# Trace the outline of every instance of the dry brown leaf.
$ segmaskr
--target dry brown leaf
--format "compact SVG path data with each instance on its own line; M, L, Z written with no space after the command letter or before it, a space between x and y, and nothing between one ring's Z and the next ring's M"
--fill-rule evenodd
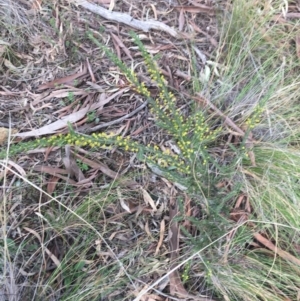
M95 171L91 176L80 181L78 181L76 186L83 186L87 187L88 186L92 186L93 184L92 180L97 177L97 171Z
M38 271L36 272L28 273L21 268L19 268L18 271L20 274L26 277L29 277L34 275L38 273Z
M92 111L98 109L98 108L103 106L110 101L119 95L128 90L128 88L124 88L105 99L101 99L101 101L99 101L93 104L89 107L87 107L62 118L62 119L55 122L49 125L47 125L39 129L38 129L23 133L19 133L13 136L22 137L28 137L39 136L48 134L52 134L56 132L56 130L63 128L67 126L68 122L73 123L77 122L83 118L89 111Z
M19 96L23 94L22 92L13 92L9 90L5 87L4 86L0 86L1 89L5 91L6 92L0 91L0 95L9 96L17 96L15 95Z
M245 195L243 194L239 196L235 205L234 208L237 209L240 207L245 197Z
M74 158L69 145L66 145L65 147L65 151L66 155L62 160L70 177L74 177L76 178L78 182L85 180L84 174L83 174L81 170L78 166L76 161Z
M125 202L123 198L118 198L120 199L120 203L122 208L129 213L132 213L130 209L126 203Z
M191 4L204 10L210 10L214 11L215 9L211 6L205 5L202 3L198 3L200 2L204 2L201 0L200 1L194 0L196 1L189 0L190 4ZM209 1L204 1L207 2Z
M162 301L167 300L163 298L163 297L152 294L146 294L140 298L140 301ZM139 294L136 292L133 294L136 296Z
M154 4L150 4L151 7L154 15L154 20L157 20L157 12L156 8Z
M74 106L74 105L78 104L80 100L78 99L76 100L69 105L62 108L52 113L54 115L61 113L58 117L58 118L62 118L65 114L66 112L70 112L72 108L73 110Z
M296 50L297 56L300 60L300 35L297 35L295 39L296 45Z
M0 41L0 59L3 55L4 57L4 55L6 51L7 47L3 45L2 46Z
M38 171L40 172L47 173L54 176L59 178L65 181L69 184L73 185L78 184L73 180L66 176L60 175L63 174L68 174L68 172L66 170L58 168L54 168L50 166L32 166L34 167L30 167L30 170Z
M296 265L300 266L300 260L289 253L276 246L269 240L260 234L258 233L254 233L253 237L259 241L259 242L279 256L284 259L291 262Z
M160 235L159 242L158 242L154 256L157 256L159 252L161 246L163 242L165 231L165 221L163 218L160 224Z
M40 85L37 89L38 91L50 88L54 88L60 85L69 83L68 84L72 85L74 80L86 74L87 72L87 67L85 64L84 67L82 71L78 73L71 75L58 79L56 79L47 83Z
M146 293L139 297L139 299L135 299L135 300L144 301L168 301L169 299L170 298L165 299L164 297L153 294ZM148 285L147 284L140 288L137 288L137 290L133 291L134 296L138 297L140 294L140 292L147 291L148 287Z
M176 260L178 256L179 246L179 231L178 222L173 219L178 215L178 208L175 200L171 201L170 202L170 207L169 211L170 219L170 228L169 241L171 257L171 269L175 268L176 265L175 260ZM178 270L176 270L170 274L170 292L173 295L178 293L181 297L189 295L188 294L183 285L181 281L181 279Z
M11 165L10 166L15 168L19 173L20 176L25 177L26 175L26 173L24 169L22 168L24 167L22 167L16 163L10 160L7 160L7 165ZM4 161L3 159L2 162Z
M4 60L4 64L7 68L16 73L18 73L22 71L21 68L19 68L13 65L9 60L5 59Z
M42 110L46 108L48 108L52 109L53 107L54 106L49 103L43 105L37 108L33 107L32 104L33 103L30 103L30 107L32 110L34 115L37 111Z
M150 124L150 123L151 122L145 124L145 126L141 127L140 127L130 134L132 137L136 136L142 132L146 129L148 129Z
M215 47L219 46L218 45L218 43L216 39L211 36L205 31L203 30L194 23L193 21L189 20L189 24L192 26L195 31L200 33L204 35L209 39L211 44Z
M42 5L42 0L33 0L31 3L31 7L33 10L40 11L42 8L41 3Z
M149 226L149 222L147 219L144 227L144 229L149 238L151 238L151 241L153 239Z
M169 212L170 223L169 236L169 241L171 257L171 265L170 269L173 270L176 266L176 262L179 252L179 234L180 230L178 224L178 222L174 220L178 213L178 205L175 198L170 199ZM207 297L200 297L189 294L184 287L178 270L174 270L169 276L170 280L170 293L173 295L177 295L186 299L191 299L201 301L215 301L211 298Z
M63 98L68 97L71 93L74 97L75 96L87 95L87 92L83 90L80 89L80 90L73 88L69 89L64 89L53 91L52 93L45 97L41 97L41 98L37 100L32 103L34 105L40 102L45 101L52 100L52 98Z
M111 178L116 179L119 177L119 174L115 172L108 168L108 166L100 162L93 161L76 153L74 153L74 156L80 159L81 161L89 166L94 169L99 170L103 173ZM120 181L120 184L128 186L133 188L137 188L139 186L138 183L132 180L127 180L125 179Z
M296 13L290 12L292 13L286 13L286 17L289 18L300 18L300 13Z
M51 100L53 98L62 98L67 97L71 92L74 96L77 95L87 95L87 92L81 89L71 88L73 89L66 89L54 91L53 91L49 96L47 92L45 97L45 94L42 95L31 94L31 96L36 99L32 103L33 106L43 101ZM128 88L124 88L113 94L108 97L107 98L105 93L100 94L97 99L95 103L91 105L90 110L90 111L95 110L102 107L118 96L129 90Z
M106 93L100 93L97 99L96 106L92 106L93 108L93 110L100 108L101 108L115 98L123 93L128 91L127 87L119 91L108 97Z
M247 138L247 140L245 144L246 147L248 151L248 155L251 162L251 165L254 167L256 167L255 155L253 150L252 150L254 146L253 139L253 134L254 133L250 132Z
M281 23L279 24L284 24L288 27L293 25L288 23L290 22L288 21L280 14L277 15L274 15L272 18L273 21L276 22Z
M35 171L38 171L44 173L50 174L51 175L56 176L60 174L68 174L68 172L67 170L55 167L47 166L36 165L31 168Z
M133 213L132 212L128 205L126 204L121 192L119 186L117 189L117 194L120 201L121 207L126 211L129 213Z
M180 70L176 70L175 73L176 76L179 77L180 77L188 81L189 81L193 78L191 76L185 73Z
M87 112L89 112L90 108L86 107L88 108L81 109L80 111L76 112L64 117L60 120L58 120L52 123L53 124L46 125L38 129L33 130L28 132L18 133L13 136L24 138L27 137L43 136L42 135L52 134L56 133L56 131L65 127L70 123L72 123L71 124L80 120L86 116Z
M81 160L81 161L89 166L94 169L98 169L106 175L114 179L118 178L118 173L115 172L108 168L108 166L100 162L93 161L82 156L78 154L74 153L73 153L75 157Z
M59 177L55 176L54 176L50 177L50 178L47 184L47 192L49 195L53 195L52 194L55 190L57 183L58 185Z
M67 183L71 185L78 186L78 182L74 181L76 180L71 179L67 176L57 175L57 177L58 177Z
M111 2L111 0L92 0L91 2L97 3L103 5L107 7L109 7L109 6Z
M117 44L118 46L122 48L124 52L129 58L133 60L133 59L129 50L120 39L120 38L112 33L111 34L111 35L113 39Z
M51 259L56 266L58 267L60 264L60 262L56 256L51 252L50 251L44 244L42 248L40 249L45 251ZM41 245L42 245L42 240L39 234L34 230L27 227L23 227L23 229L32 234L38 239Z
M182 10L187 12L196 13L205 13L210 15L214 15L215 14L215 10L212 8L204 5L198 4L196 5L193 3L196 6L175 6L174 8L178 10Z
M25 171L21 166L14 162L8 159L9 160L0 160L0 163L3 168L3 169L0 173L0 180L6 175L8 171L11 172L11 168L13 167L18 171L20 176L23 177L27 176ZM6 165L7 166L9 167L7 171Z
M178 21L179 23L179 31L182 31L184 27L185 22L185 18L183 9L180 10Z
M156 54L161 51L164 51L169 50L175 48L175 45L171 44L167 44L163 45L151 45L145 46L148 52L152 54ZM152 81L148 79L149 82ZM183 59L187 60L186 58ZM177 59L177 56L176 57Z
M90 86L95 90L100 93L103 93L108 92L104 89L105 88L95 83L88 81L85 83Z
M141 187L142 188L140 188L143 194L143 197L146 204L151 206L154 212L157 211L157 208L153 200L147 191Z
M89 62L88 58L87 57L86 62L87 66L90 76L92 80L92 83L95 83L96 81L96 79L92 70L92 68Z
M112 39L115 49L116 54L119 59L121 60L121 52L120 48L118 44L115 40L116 39Z
M191 227L191 223L189 219L187 218L190 217L191 217L192 213L191 204L191 200L185 193L185 220L183 224L183 227L188 231L189 231Z

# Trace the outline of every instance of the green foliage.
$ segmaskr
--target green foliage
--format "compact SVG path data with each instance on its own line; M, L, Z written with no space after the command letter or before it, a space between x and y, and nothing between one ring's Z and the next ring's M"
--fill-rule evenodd
M68 91L68 96L67 97L70 103L73 103L75 101L74 94L71 90L69 93Z
M96 118L96 111L90 111L92 112L88 112L87 117L87 122L93 122Z
M189 279L189 275L191 268L191 261L188 261L184 268L184 270L181 276L183 283L186 283Z
M78 167L79 167L81 171L87 171L89 170L89 166L80 160L78 159L76 160Z
M137 158L153 166L157 166L162 173L168 178L172 180L184 179L190 190L195 175L199 176L207 173L210 164L214 164L214 159L209 155L208 146L214 142L221 131L221 127L212 126L207 120L206 112L194 105L191 106L188 114L184 114L178 107L177 97L173 92L169 91L166 80L159 70L155 59L149 54L136 34L130 33L142 54L149 74L152 80L156 82L160 92L156 99L152 98L150 92L146 87L144 83L140 83L135 73L128 67L112 52L105 46L100 43L89 33L88 36L95 44L101 48L112 62L117 65L130 82L132 89L146 98L151 106L150 111L155 117L157 124L171 135L180 152L176 154L169 150L163 151L156 145L142 145L134 141L128 137L123 138L119 136L115 136L102 133L93 134L88 136L76 133L72 130L66 135L55 135L48 137L18 144L10 146L10 155L14 155L20 152L39 147L73 145L81 146L82 147L87 146L93 149L101 148L110 149L116 145L126 151L134 152L138 154ZM67 96L70 102L74 102L74 97L71 93ZM89 121L95 119L94 112L88 115ZM5 158L5 152L0 152L0 158Z

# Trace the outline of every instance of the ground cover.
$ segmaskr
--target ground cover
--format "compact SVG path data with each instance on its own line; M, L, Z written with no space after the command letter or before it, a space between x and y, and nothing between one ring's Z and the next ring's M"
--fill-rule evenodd
M0 131L1 229L1 300L299 300L299 120L299 60L300 56L299 5L293 1L214 1L110 1L20 2L17 6L14 2L0 0L0 20L1 26L0 53L1 75L0 100L1 126Z

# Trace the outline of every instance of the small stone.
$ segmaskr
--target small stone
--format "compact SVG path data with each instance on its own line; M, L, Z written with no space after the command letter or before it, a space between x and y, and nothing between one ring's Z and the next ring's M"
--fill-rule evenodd
M9 131L11 130L11 134L15 134L19 131L17 129L10 129L2 127L0 127L0 145L1 145L7 142L7 140L9 136Z

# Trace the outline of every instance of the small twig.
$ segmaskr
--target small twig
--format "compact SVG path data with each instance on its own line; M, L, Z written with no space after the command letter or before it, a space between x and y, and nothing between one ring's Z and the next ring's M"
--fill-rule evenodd
M94 132L105 127L106 127L117 124L128 118L132 117L133 116L147 106L148 102L147 99L143 104L128 114L125 115L118 119L105 123L98 125L92 128L86 130L88 131L85 132L89 133Z
M217 113L220 117L224 118L226 124L228 125L235 130L240 134L243 136L245 135L245 132L241 129L227 116L222 112L213 104L207 99L202 96L200 95L202 94L197 93L197 97L194 97L197 101L205 105L207 105Z
M275 245L268 239L259 233L254 233L253 235L256 240L257 240L266 247L271 250L277 255L286 260L298 266L300 266L300 260L291 254L283 250L276 245Z
M37 91L39 91L50 88L54 88L59 85L68 83L72 84L76 79L86 74L87 72L87 67L85 64L84 67L82 71L78 73L73 74L62 78L56 79L41 85L37 88Z

